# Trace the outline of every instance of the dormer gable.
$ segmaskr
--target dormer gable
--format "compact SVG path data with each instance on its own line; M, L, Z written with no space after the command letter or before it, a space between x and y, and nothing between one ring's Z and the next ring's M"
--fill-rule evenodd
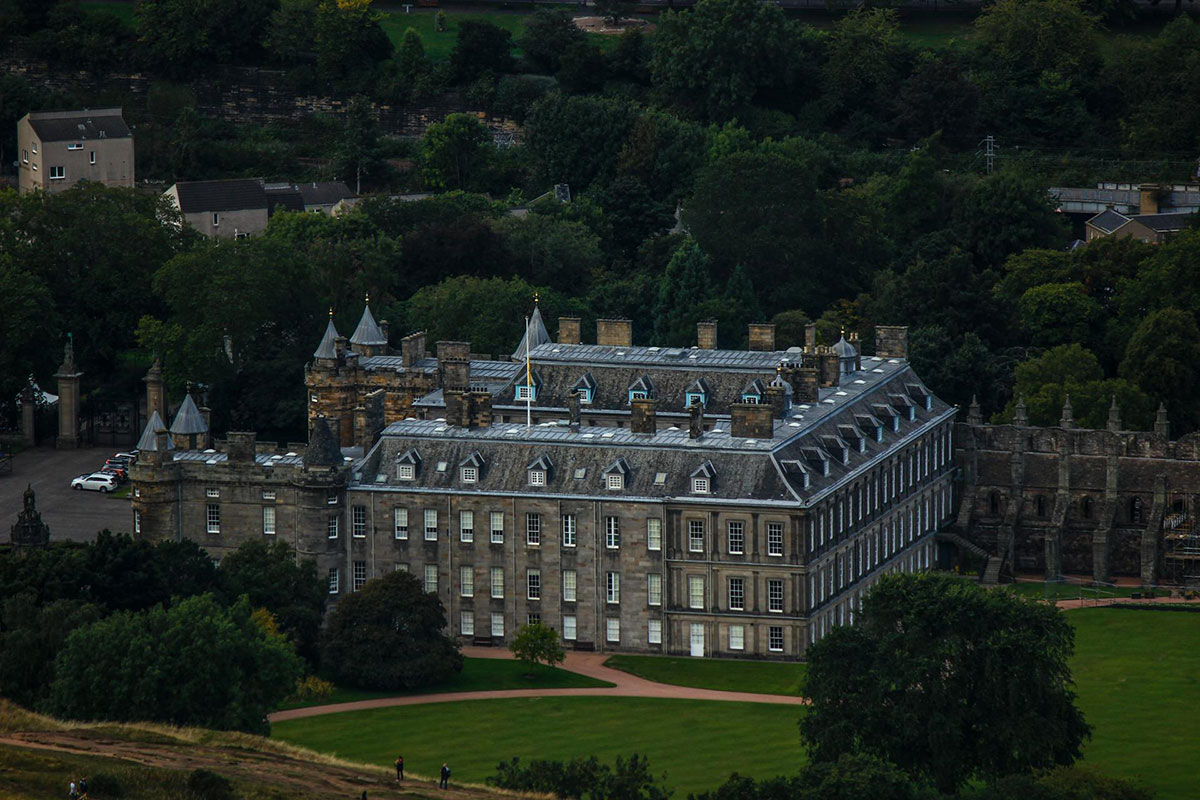
M760 404L764 402L765 388L762 380L758 378L753 378L743 389L741 395L741 402L755 404Z
M602 473L602 477L605 487L610 490L617 490L624 489L631 473L630 466L624 457L619 457L606 468Z
M571 386L571 391L578 394L580 399L580 403L586 405L594 402L597 383L591 372L587 372Z
M808 489L810 485L810 472L801 461L793 459L780 461L780 465L785 475L790 479L800 482L803 488Z
M909 395L915 402L923 407L927 411L931 410L932 406L932 395L926 388L919 384L915 383L906 383L905 388Z
M856 424L865 437L869 437L877 442L882 442L883 427L883 423L875 416L868 414L856 414L854 418Z
M634 399L649 399L655 397L655 389L653 383L648 375L643 374L628 387L628 402L632 403Z
M690 473L689 477L690 483L690 491L694 494L710 494L715 491L716 469L711 460L704 460L699 467Z
M851 425L839 425L837 429L839 437L849 443L857 452L861 453L865 451L865 439L859 429Z
M684 407L688 408L696 404L703 406L707 406L710 398L710 389L706 380L701 377L694 381L685 391Z
M553 462L547 454L541 454L526 466L527 481L530 486L545 486L551 479L553 468Z
M824 477L829 476L829 464L830 458L828 454L819 447L805 447L801 449L801 454L810 465Z
M848 465L850 450L850 445L845 440L838 436L827 435L821 437L821 442L824 449L833 457L837 459L844 465Z
M396 458L396 467L397 479L403 481L417 479L420 469L422 460L418 451L414 448L410 448Z
M484 459L479 451L475 451L459 462L459 468L460 478L463 483L475 483L482 479L486 463Z

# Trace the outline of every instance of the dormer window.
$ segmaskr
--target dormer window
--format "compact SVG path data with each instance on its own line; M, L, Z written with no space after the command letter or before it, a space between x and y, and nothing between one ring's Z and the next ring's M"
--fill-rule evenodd
M410 481L415 479L418 468L421 462L421 458L415 449L411 448L397 458L397 476L400 481Z
M553 463L547 455L542 455L527 465L527 471L528 485L536 487L542 487L546 485L551 471L553 468Z
M654 398L654 387L648 375L643 375L628 387L628 397L630 404L635 400L642 400Z
M572 387L572 391L578 395L581 404L589 405L593 403L596 389L596 381L590 372L582 376Z
M536 470L530 470L528 474L529 478L529 484L532 486L545 486L546 480L546 471L534 469Z
M631 390L629 396L631 400L644 400L648 398L647 392L640 390Z
M606 485L608 490L621 490L624 486L624 476L618 473L606 475Z
M624 488L629 470L628 464L623 457L613 462L603 473L606 488L609 490L620 490Z
M519 401L536 401L538 398L538 390L540 386L540 378L535 370L527 374L521 375L515 389L515 398Z
M518 386L516 392L516 400L526 400L531 401L536 399L536 386L522 385L524 386Z
M696 494L708 494L710 490L709 480L706 478L698 477L692 479L692 491Z
M706 406L710 391L709 386L703 377L693 382L687 389L685 393L685 407L691 407L694 405Z
M476 483L478 479L478 469L474 467L463 467L461 471L461 479L463 483Z
M716 477L716 470L711 461L706 460L694 471L689 476L691 481L692 493L697 494L709 494L713 491Z
M476 483L480 479L485 463L483 457L478 451L474 451L459 463L461 481L464 483Z
M400 480L413 480L415 477L415 470L413 465L409 464L401 464L398 468L398 476Z
M761 404L761 396L756 394L743 394L741 399L743 403L750 404Z

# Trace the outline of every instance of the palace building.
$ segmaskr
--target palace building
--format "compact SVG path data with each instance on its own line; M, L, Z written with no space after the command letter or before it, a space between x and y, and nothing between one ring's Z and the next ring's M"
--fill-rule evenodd
M560 318L557 341L551 340L538 310L509 361L474 356L466 342L440 342L427 354L424 333L404 337L398 354L389 349L386 323L377 323L368 307L348 341L329 323L306 372L311 431L309 444L264 448L251 433L232 433L211 447L205 421L188 399L169 431L157 417L147 427L132 475L135 536L193 539L218 558L251 537L285 541L316 562L333 599L390 570L415 573L446 607L450 631L469 643L506 643L526 622L541 620L577 649L794 659L835 625L851 623L865 590L885 572L927 570L935 559L934 532L952 518L952 429L957 411L932 395L906 361L907 329L879 326L873 355L863 355L854 339L817 347L812 326L802 347L777 348L773 325L751 325L749 351L716 350L716 323L699 323L695 347L635 347L629 320L599 320L595 343L582 343L580 319Z

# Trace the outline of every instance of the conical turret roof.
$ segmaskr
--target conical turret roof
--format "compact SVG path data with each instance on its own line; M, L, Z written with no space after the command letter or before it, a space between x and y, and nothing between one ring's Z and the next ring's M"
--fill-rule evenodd
M151 415L137 443L137 449L140 451L147 451L152 452L157 450L157 442L156 435L157 431L166 429L166 426L156 409L151 414ZM174 449L174 444L170 437L167 437L166 449L170 450Z
M334 324L331 312L325 332L317 348L313 353L314 358L323 359L337 359L336 342L339 335Z
M387 345L387 339L373 317L368 301L364 308L363 314L350 340L353 345L376 346L382 346Z
M187 394L170 428L171 434L190 435L207 434L208 428L191 395Z
M539 345L552 341L542 319L540 308L536 306L529 320L527 332L523 335L517 348L510 358L515 361L524 361L526 357L526 349L531 350Z

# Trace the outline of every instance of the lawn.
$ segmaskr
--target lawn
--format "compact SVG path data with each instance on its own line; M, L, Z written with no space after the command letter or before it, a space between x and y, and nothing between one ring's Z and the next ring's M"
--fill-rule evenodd
M998 587L999 590L1027 597L1050 600L1075 599L1082 597L1093 600L1118 597L1129 598L1132 594L1147 591L1139 587L1103 585L1098 587L1084 586L1074 583L1063 583L1035 581L1023 581L1013 584L1006 584ZM1166 596L1166 590L1160 589L1156 591L1159 597Z
M795 706L638 698L559 697L551 698L518 698L385 708L274 723L273 737L350 759L388 765L401 753L410 771L432 777L444 760L450 763L455 781L480 782L494 773L498 762L514 757L558 760L594 755L607 762L636 752L648 756L654 775L666 774L665 783L680 797L717 786L735 771L745 775L770 776L795 773L805 760L796 725L800 711Z
M338 687L327 699L290 702L281 705L283 709L415 694L544 688L550 689L569 688L610 688L613 684L559 668L538 665L532 672L532 677L525 677L530 671L523 663L509 659L465 658L462 671L443 684L417 692L393 692L371 691Z
M1200 762L1200 741L1195 734L1197 711L1200 706L1200 614L1187 612L1096 608L1066 612L1076 628L1076 655L1072 663L1082 710L1095 729L1094 738L1085 750L1085 761L1106 772L1140 781L1159 790L1161 800L1182 800L1196 797L1195 765Z
M718 659L679 658L655 656L614 655L604 665L656 682L709 689L787 695L798 695L800 682L804 674L805 665L793 663L738 661Z

